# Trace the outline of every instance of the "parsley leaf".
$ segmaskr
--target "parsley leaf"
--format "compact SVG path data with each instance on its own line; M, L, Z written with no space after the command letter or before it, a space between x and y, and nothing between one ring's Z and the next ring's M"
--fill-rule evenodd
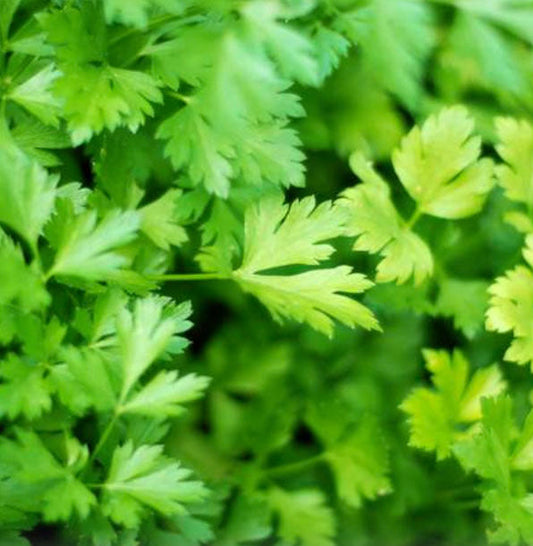
M168 459L163 454L163 448L159 445L143 445L135 449L131 441L114 450L108 476L104 484L104 497L102 501L102 510L113 522L130 527L138 526L141 520L142 513L147 507L165 515L177 514L183 511L183 504L200 500L205 497L206 491L201 483L188 480L191 471L182 468L179 464Z
M343 266L327 269L318 269L292 275L261 274L265 270L296 264L315 265L328 258L335 249L322 241L341 235L344 230L344 215L340 209L328 202L316 206L313 198L305 198L288 206L278 197L264 199L247 210L245 221L245 241L242 265L231 274L244 290L253 294L264 303L276 319L291 318L299 322L306 322L327 335L332 335L332 317L351 327L358 325L368 328L377 328L377 322L371 312L361 304L339 293L356 293L364 291L373 284L362 275L353 273L350 267Z
M408 414L411 430L410 445L429 451L435 451L438 460L449 456L454 443L466 436L472 435L474 428L461 430L461 425L469 425L481 419L481 398L497 395L504 390L506 385L498 368L494 366L477 370L469 380L469 363L460 351L455 351L451 354L441 350L424 350L425 365L432 375L432 382L436 388L417 387L401 404L401 409Z
M474 122L463 107L455 106L443 110L437 115L432 116L423 124L422 128L414 127L402 141L399 149L394 152L392 159L395 170L408 193L417 202L418 210L424 213L439 217L452 219L470 216L480 211L486 196L492 187L492 162L488 159L479 159L481 139L473 136Z
M383 257L377 267L376 281L381 282L396 281L401 284L414 275L415 284L419 284L433 272L433 258L430 250L424 241L407 227L392 203L389 187L364 158L362 154L358 153L351 156L350 163L353 170L363 181L363 183L344 191L342 202L350 212L347 234L357 237L353 248L358 251L377 252Z

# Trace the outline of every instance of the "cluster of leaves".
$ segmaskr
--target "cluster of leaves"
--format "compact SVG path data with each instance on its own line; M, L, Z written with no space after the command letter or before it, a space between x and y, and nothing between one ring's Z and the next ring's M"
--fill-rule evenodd
M49 535L53 543L98 545L275 543L307 546L482 542L486 526L493 541L533 543L531 376L492 363L500 359L533 366L533 97L532 90L533 5L524 0L2 0L0 7L0 524L0 543L22 545ZM413 388L424 374L419 355L423 354L432 384ZM193 301L196 325L187 338ZM429 457L412 448L436 453L437 466Z

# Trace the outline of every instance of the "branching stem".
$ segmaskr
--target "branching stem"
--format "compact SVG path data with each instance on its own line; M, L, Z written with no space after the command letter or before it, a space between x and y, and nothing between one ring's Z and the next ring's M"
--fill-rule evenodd
M217 273L194 273L190 274L171 274L151 275L146 278L158 282L185 281L192 281L215 280L228 280L230 279L229 275Z
M265 474L271 477L275 477L300 472L309 468L315 465L320 462L323 462L325 457L325 452L320 454L319 454L297 462L277 466L265 469Z

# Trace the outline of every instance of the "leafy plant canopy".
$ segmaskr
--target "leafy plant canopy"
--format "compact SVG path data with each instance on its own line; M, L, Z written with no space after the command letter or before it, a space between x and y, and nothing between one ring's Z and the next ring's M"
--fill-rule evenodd
M170 546L233 545L336 546L372 545L533 544L533 1L515 0L1 0L0 7L0 544L5 545Z

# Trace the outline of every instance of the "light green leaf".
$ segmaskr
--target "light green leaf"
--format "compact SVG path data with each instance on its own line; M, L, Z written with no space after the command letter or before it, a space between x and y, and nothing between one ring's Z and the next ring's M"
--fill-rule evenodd
M429 451L435 451L438 460L449 456L453 445L462 438L468 438L473 434L475 427L465 428L465 425L470 425L481 419L481 398L496 396L504 390L506 385L498 368L494 366L477 370L469 380L469 364L461 352L455 351L451 354L441 350L425 350L424 355L427 369L432 373L432 381L436 388L418 387L404 400L400 407L408 416L411 429L410 438L410 445Z
M130 242L135 238L140 222L139 216L135 211L122 212L115 210L111 211L98 223L96 211L90 210L75 217L68 208L63 214L58 247L53 265L47 276L70 276L95 281L102 281L119 270L128 263L128 259L120 254L117 250Z
M209 382L209 378L190 374L184 376L178 379L178 373L174 371L163 371L158 374L145 386L139 392L132 395L119 409L120 413L129 413L154 417L169 416L176 416L185 411L182 404L201 398Z
M347 266L339 266L331 269L320 269L294 275L262 275L237 271L233 275L244 290L256 296L269 310L277 321L281 321L285 318L308 324L317 330L331 337L333 333L333 318L350 327L360 326L367 329L379 329L378 323L371 311L360 303L344 295L343 293L354 294L363 292L373 284L362 275L355 273Z
M527 204L529 206L533 204L533 127L525 120L520 121L510 118L497 118L496 127L499 140L496 150L505 163L496 166L496 174L500 185L504 188L506 196L511 200Z
M113 385L111 367L98 352L91 350L84 350L73 347L64 347L61 351L61 359L63 363L54 366L51 371L51 380L57 390L62 402L76 414L83 414L87 408L94 407L97 411L104 412L112 410L115 406L117 397Z
M227 197L230 185L230 179L233 175L233 169L228 159L234 155L232 148L224 140L213 127L209 126L193 105L188 105L163 122L157 132L157 137L169 140L165 147L165 155L170 158L175 169L181 169L186 167L191 180L196 184L204 184L208 191L222 197Z
M155 12L162 11L165 13L173 13L178 14L184 9L180 0L104 0L104 7L105 16L108 23L118 23L139 28L145 28L149 20L149 16Z
M489 289L490 298L489 303L489 308L486 314L486 328L492 331L503 332L512 332L514 338L504 357L505 359L520 364L533 363L533 273L531 269L533 265L533 235L529 235L526 239L526 246L524 250L524 255L530 267L520 265L509 271L503 276L497 278Z
M20 248L13 243L10 238L5 235L0 230L0 305L15 304L26 310L38 309L43 307L48 304L50 298L43 284L37 269L33 266L28 266L25 262L23 254Z
M285 275L261 274L264 270L297 264L316 265L330 256L335 249L324 241L342 234L344 230L345 213L338 207L326 201L315 208L314 198L310 197L297 201L290 206L283 205L281 196L263 198L257 205L249 207L246 212L244 253L242 266L231 274L244 290L256 296L269 310L278 321L287 318L310 324L314 328L330 336L333 328L332 317L351 327L358 325L368 328L378 328L378 324L372 313L360 303L342 294L363 292L373 284L362 275L354 273L346 266L308 271L299 274Z
M309 39L295 29L277 21L284 14L276 12L277 5L271 2L258 0L247 4L242 11L249 30L256 41L263 46L279 68L282 76L306 84L316 85L318 81L318 66L314 56L313 46Z
M407 0L374 0L368 7L364 4L353 12L353 23L345 22L354 30L348 34L361 47L363 54L363 61L376 79L386 90L391 92L410 108L416 108L423 94L422 80L426 61L431 53L436 38L432 21L432 13L426 3L414 2Z
M182 193L180 190L175 189L168 191L158 199L139 209L141 220L140 228L155 244L164 250L168 250L172 244L174 246L179 246L188 239L184 228L177 221L177 211L179 198Z
M191 323L187 320L191 313L190 303L183 303L176 307L169 305L169 300L163 297L151 296L146 298L135 300L133 310L122 309L117 319L117 335L123 369L123 378L120 402L124 401L136 382L152 363L168 351L176 352L182 349L188 343L179 334L189 329ZM160 388L167 389L169 376L164 374L155 383L149 384L146 388L150 387L145 395L151 395Z
M140 524L142 513L148 508L165 515L170 515L184 512L184 504L202 500L207 492L201 483L188 480L192 471L183 468L176 462L164 456L162 445L144 445L135 449L132 443L128 442L114 451L108 476L104 485L104 497L102 501L102 510L115 523L129 527L135 527Z
M105 129L113 130L120 126L126 126L132 131L136 131L144 122L146 116L152 116L154 112L151 103L162 103L162 96L156 81L150 76L142 72L108 66L102 67L88 66L70 66L56 83L56 94L65 101L63 109L71 134L74 145L79 145Z
M2 381L0 385L0 415L7 416L12 419L22 415L29 420L37 418L52 407L51 390L45 375L45 368L30 361L26 361L15 354L11 354L4 360L0 362L0 377Z
M325 202L315 207L315 197L307 197L299 201L295 201L291 206L283 204L283 197L279 195L271 198L265 198L254 206L249 207L246 212L244 254L239 272L255 272L295 264L316 265L330 257L335 250L333 246L323 241L344 235L345 214L330 202Z
M51 64L46 66L27 80L8 92L7 97L22 106L46 124L57 126L59 122L58 117L60 112L61 102L52 93L52 86L55 80L60 76L60 72L56 70L54 66Z
M396 281L403 284L413 275L415 284L419 284L433 272L433 258L430 250L424 241L407 227L392 203L389 187L359 152L351 156L350 165L354 171L364 182L343 192L341 202L349 211L346 234L357 237L353 249L355 250L381 254L382 260L378 263L376 281L381 282Z
M477 213L481 210L487 194L493 186L492 176L493 168L490 159L479 159L481 139L471 135L475 124L464 107L454 106L442 110L439 114L431 116L421 127L414 127L402 141L399 149L395 150L392 160L395 170L406 190L417 203L419 212L443 218L455 219L470 216Z

